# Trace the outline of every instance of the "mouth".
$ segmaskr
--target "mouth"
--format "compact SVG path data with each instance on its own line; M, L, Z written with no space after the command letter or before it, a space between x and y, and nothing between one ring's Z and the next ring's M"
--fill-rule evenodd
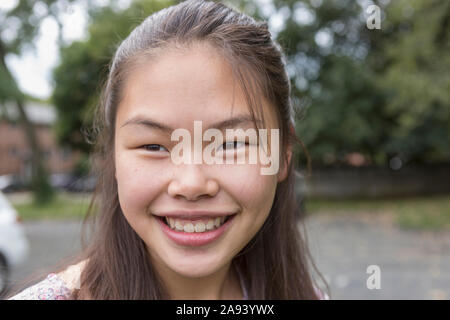
M211 217L178 217L158 216L154 216L158 219L163 223L170 228L175 231L189 233L202 233L218 229L219 228L233 217L235 215L227 215L229 216Z
M176 216L173 215L169 216L160 216L154 215L164 234L175 243L182 246L200 246L208 244L220 238L223 233L228 229L234 220L236 214L227 214L229 215L213 216L184 216L180 215Z

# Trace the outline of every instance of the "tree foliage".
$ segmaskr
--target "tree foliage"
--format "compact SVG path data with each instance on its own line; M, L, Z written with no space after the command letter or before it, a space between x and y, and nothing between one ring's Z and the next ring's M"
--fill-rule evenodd
M365 7L360 7L356 1L306 1L297 6L313 13L315 22L305 25L294 21L294 13L289 17L285 28L279 35L279 40L285 42L289 59L295 70L292 78L294 95L298 97L297 104L302 110L303 120L298 122L298 132L305 142L316 164L330 164L346 162L347 155L356 152L364 155L369 163L382 165L394 156L400 157L404 162L419 163L450 160L449 146L450 140L449 112L450 108L449 56L450 42L450 3L420 0L390 1L385 7L379 4L383 13L381 29L367 29ZM295 5L290 1L275 1L279 7L288 6L295 12ZM322 32L326 32L325 41L321 42L318 36Z

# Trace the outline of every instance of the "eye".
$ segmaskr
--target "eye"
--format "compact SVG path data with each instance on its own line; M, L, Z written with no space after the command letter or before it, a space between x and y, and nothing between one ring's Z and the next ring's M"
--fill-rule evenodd
M230 141L222 144L218 149L223 149L224 145L226 150L238 147L238 148L245 145L249 145L250 144L244 141Z
M157 152L161 150L159 149L162 148L166 151L168 151L167 149L162 146L158 144L147 144L149 145L144 145L140 147L144 149L147 151Z

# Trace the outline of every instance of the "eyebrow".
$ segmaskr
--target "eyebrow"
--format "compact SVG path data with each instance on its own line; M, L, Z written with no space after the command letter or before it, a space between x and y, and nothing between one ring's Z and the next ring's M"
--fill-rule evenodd
M174 129L164 124L158 122L152 119L148 118L139 115L129 119L122 124L121 128L127 125L137 125L146 127L150 129L155 129L167 133L174 131ZM207 129L214 128L220 130L227 128L234 128L240 125L251 122L252 124L254 120L258 123L262 125L262 121L259 119L254 119L249 115L240 115L235 117L234 117L217 122L210 125Z

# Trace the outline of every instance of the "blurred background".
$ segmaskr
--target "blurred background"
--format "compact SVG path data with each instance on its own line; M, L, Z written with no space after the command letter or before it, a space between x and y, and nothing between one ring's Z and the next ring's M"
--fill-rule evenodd
M292 99L296 112L296 131L308 150L296 149L298 198L302 203L310 246L317 265L327 281L334 299L450 299L450 68L450 2L443 0L302 0L231 0L223 2L260 20L268 21L271 33L284 49L292 88ZM102 81L106 77L108 64L117 45L148 15L180 1L122 0L0 0L0 190L7 196L0 204L0 291L6 292L12 284L35 271L52 265L80 248L81 221L87 209L96 180L89 174L91 146L84 139L83 132L91 124Z

